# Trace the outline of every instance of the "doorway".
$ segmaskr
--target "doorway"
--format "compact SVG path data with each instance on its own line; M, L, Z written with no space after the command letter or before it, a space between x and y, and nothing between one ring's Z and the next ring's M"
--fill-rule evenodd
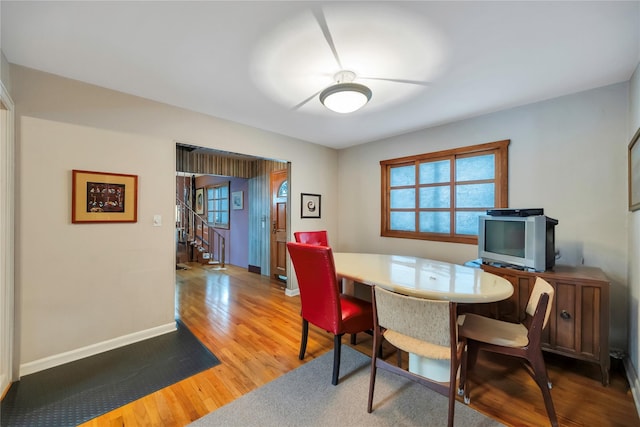
M230 211L233 213L244 212L248 214L248 245L242 245L248 248L248 271L255 273L273 277L271 260L272 218L271 172L284 171L284 177L288 176L289 163L285 161L229 152L179 143L176 143L176 171L180 174L191 175L215 175L219 178L225 177L231 180L238 178L244 178L248 180L247 191L243 193L244 206L242 211ZM287 217L288 213L285 205L281 222L288 223ZM286 251L287 230L280 235L284 242L283 246ZM286 277L286 266L282 276ZM230 226L233 227L233 221Z
M270 258L270 276L282 281L286 282L287 278L287 247L286 249L288 218L287 214L288 198L288 177L287 170L279 170L271 173L270 181L271 195L271 219Z

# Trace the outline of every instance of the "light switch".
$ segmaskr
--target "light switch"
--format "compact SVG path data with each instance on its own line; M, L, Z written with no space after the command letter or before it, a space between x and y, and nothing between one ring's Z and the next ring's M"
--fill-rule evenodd
M161 226L162 224L162 219L161 215L157 214L153 216L153 226Z

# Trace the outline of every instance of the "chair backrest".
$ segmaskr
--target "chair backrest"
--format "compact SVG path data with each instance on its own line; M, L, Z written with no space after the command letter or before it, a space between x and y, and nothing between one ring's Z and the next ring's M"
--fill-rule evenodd
M376 285L374 289L378 325L385 328L422 341L445 347L450 347L452 339L457 342L457 331L455 325L455 312L448 301L432 300L407 296L389 291Z
M294 237L296 242L324 246L329 246L328 241L328 236L326 230L322 230L318 231L308 231L294 232Z
M311 323L329 332L337 334L342 326L342 318L338 284L332 251L330 247L288 241L287 246L296 275L300 293L302 313L302 317Z
M546 326L551 312L554 293L554 288L548 282L541 278L537 277L531 294L528 301L525 311L527 314L533 317L538 306L541 296L546 293L549 297L542 325L542 330Z
M526 317L523 323L528 329L527 337L529 342L528 346L532 348L537 348L541 345L542 333L548 321L550 315L554 293L554 288L545 280L538 277L535 283L526 308Z

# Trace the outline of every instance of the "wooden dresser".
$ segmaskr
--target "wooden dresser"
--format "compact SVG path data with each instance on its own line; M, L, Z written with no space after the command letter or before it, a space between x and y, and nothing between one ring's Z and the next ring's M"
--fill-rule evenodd
M547 327L543 333L543 350L582 360L598 363L601 368L603 385L609 385L610 358L609 354L610 284L607 278L599 268L582 266L578 267L556 266L553 270L539 273L483 264L481 268L485 271L504 277L514 285L514 293L509 299L499 302L492 309L499 319L512 322L521 322L524 318L524 312L530 294L533 288L536 277L542 277L554 287L555 294L551 313Z

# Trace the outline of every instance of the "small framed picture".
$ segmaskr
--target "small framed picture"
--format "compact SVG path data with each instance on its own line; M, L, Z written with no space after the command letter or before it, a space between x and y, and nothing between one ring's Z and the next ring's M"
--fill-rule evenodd
M78 170L72 170L72 223L114 223L137 222L137 199L138 175Z
M321 218L321 195L317 194L301 193L301 218Z
M235 210L242 210L243 208L243 191L236 191L231 193L231 201L232 209Z
M200 189L196 189L196 201L195 210L196 214L201 215L205 214L204 213L204 188L198 188Z

